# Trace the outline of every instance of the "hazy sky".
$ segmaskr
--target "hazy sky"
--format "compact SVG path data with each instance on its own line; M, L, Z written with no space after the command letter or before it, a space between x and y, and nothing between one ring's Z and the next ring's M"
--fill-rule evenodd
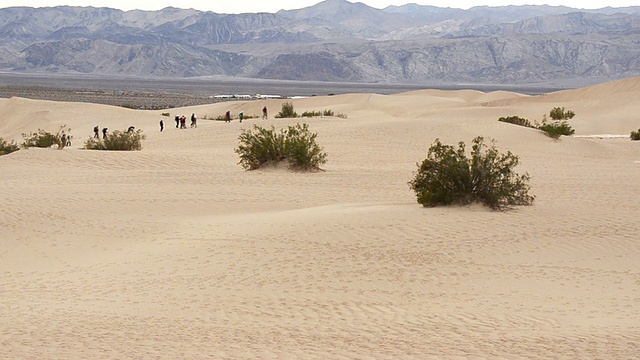
M236 0L193 1L185 0L178 2L174 0L0 0L0 8L15 6L41 7L62 5L79 6L110 7L125 10L139 9L146 10L156 10L170 6L182 8L192 8L205 11L212 11L217 13L268 12L275 12L281 9L297 9L311 6L320 2L320 0ZM640 5L639 0L611 0L607 1L599 0L494 0L473 1L467 0L452 0L446 2L431 0L362 0L361 2L376 8L383 8L390 5L402 5L408 3L416 3L422 5L431 5L445 7L466 8L483 5L496 6L534 4L562 5L577 8L599 8L609 6L615 7L636 6ZM354 0L350 2L358 2Z

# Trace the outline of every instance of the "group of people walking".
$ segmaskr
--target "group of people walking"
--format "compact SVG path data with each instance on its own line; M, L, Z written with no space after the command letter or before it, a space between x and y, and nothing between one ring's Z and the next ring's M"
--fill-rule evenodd
M93 129L94 135L94 139L100 139L100 132L102 132L102 140L106 139L108 135L108 128L104 127L101 131L100 128L97 124ZM186 129L186 116L182 115L176 115L174 119L176 123L176 128L181 129ZM192 113L190 118L191 122L190 127L193 128L197 128L197 115L194 113ZM268 119L268 111L265 105L262 110L262 119ZM231 112L227 111L225 114L225 122L231 122ZM66 137L64 142L68 147L71 143L69 135L65 135ZM244 114L241 110L238 115L239 122L242 122L244 118ZM163 132L164 128L164 121L161 119L159 122L160 128L160 132ZM130 126L127 131L132 133L135 129L135 126Z
M182 129L186 129L186 117L183 115L177 115L175 116L176 128ZM191 118L190 117L191 122L190 127L193 128L197 128L197 117L195 113L192 113ZM160 122L160 131L162 132L164 128L164 124L162 120Z
M97 125L93 128L94 134L94 138L99 140L100 138L100 134L99 136L100 130L100 129L98 125ZM103 139L106 139L108 131L108 128L104 127L106 128L102 128Z
M266 120L268 117L268 111L266 106L264 106L262 110L262 119ZM231 122L232 118L230 110L225 113L224 120L226 122ZM241 111L238 114L238 118L240 123L243 121L244 117L244 113L245 112Z

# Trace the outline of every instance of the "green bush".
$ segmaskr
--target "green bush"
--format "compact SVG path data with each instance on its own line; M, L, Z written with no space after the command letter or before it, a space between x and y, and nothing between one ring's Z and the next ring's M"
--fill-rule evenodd
M639 131L632 131L630 135L631 140L637 141L640 140L640 129L637 130Z
M546 135L552 138L557 139L563 135L567 136L575 134L575 130L569 125L567 121L563 120L558 121L554 121L548 122L546 116L543 119L542 124L540 124L536 127L540 130Z
M24 133L22 135L23 139L23 143L20 145L24 148L36 147L41 148L48 148L54 145L58 145L58 149L63 149L66 144L66 140L62 141L62 137L65 132L65 125L62 125L56 134L52 133L39 128L37 132L33 132L28 134ZM67 133L72 129L66 129Z
M301 117L305 117L309 118L314 117L318 117L323 115L323 113L319 111L306 111L301 114Z
M4 139L0 138L0 156L3 155L9 154L13 152L18 151L20 148L18 144L13 141L9 142L5 141Z
M326 163L326 153L323 152L321 147L315 141L317 134L310 132L307 124L297 124L294 126L289 126L286 132L284 147L284 151L291 167L300 170L319 169L319 165Z
M320 165L326 163L326 155L315 141L317 134L310 132L307 124L298 125L290 126L277 132L273 126L269 130L254 124L253 130L242 130L239 139L240 144L234 151L240 155L239 165L248 170L253 170L268 164L274 164L285 160L289 162L290 167L299 170L308 170L319 169Z
M294 111L294 107L292 102L286 102L282 104L281 111L275 115L275 118L295 118L299 117L297 113Z
M89 138L85 143L84 148L92 150L104 150L125 151L142 150L142 140L146 139L146 135L144 135L142 130L140 130L130 132L117 130L107 135L106 139L101 139Z
M526 127L530 127L533 128L534 126L530 123L528 119L519 117L517 116L511 116L507 117L501 117L497 120L499 121Z
M549 115L552 119L557 121L564 120L568 120L572 119L575 115L574 111L569 110L565 110L564 106L563 108L558 107L554 107L550 112Z
M253 131L243 129L239 137L240 145L234 151L240 155L240 160L239 164L244 168L248 170L256 169L266 164L279 162L285 159L284 146L284 132L276 133L273 126L268 130L257 125L253 125Z
M573 111L558 107L555 107L550 111L549 116L552 120L550 122L545 114L543 117L542 123L537 125L536 127L548 136L552 138L557 139L563 135L567 136L575 134L575 130L569 125L568 120L572 119L575 115Z
M320 117L324 116L331 117L336 116L333 110L328 110L326 109L322 111L306 111L304 112L299 116L304 117L309 117L307 118L314 117ZM345 118L347 117L343 114L338 114L338 116L343 115L341 116Z
M546 114L544 115L541 124L534 120L534 124L531 124L528 119L523 118L516 116L502 117L498 119L498 121L505 122L521 126L529 127L538 129L551 138L557 139L564 135L572 135L576 132L567 121L575 116L574 112L570 110L565 110L565 108L555 107L550 111L549 116L552 120L550 122Z
M418 170L413 178L409 183L410 188L416 192L418 202L426 207L456 204L465 205L474 202L479 202L495 210L502 210L515 205L529 205L533 202L535 197L528 194L530 187L528 183L530 178L528 174L518 175L513 170L519 163L519 158L510 152L500 155L493 142L490 147L485 144L483 137L476 137L473 141L473 148L470 159L466 155L464 142L460 142L457 149L452 146L443 144L437 139L429 149L427 157L422 163L418 164Z

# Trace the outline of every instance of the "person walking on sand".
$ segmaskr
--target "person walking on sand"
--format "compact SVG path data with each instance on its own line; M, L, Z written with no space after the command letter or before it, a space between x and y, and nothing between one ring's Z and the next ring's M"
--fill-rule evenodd
M197 128L197 118L195 114L196 113L192 113L191 118L191 123L190 127L193 128Z
M107 129L106 127L102 129L103 136L103 140L106 140L107 136L108 127Z
M230 123L231 121L231 116L230 111L227 111L225 115L225 121Z
M178 115L175 116L176 128L179 128L180 120L180 116Z
M66 146L71 146L71 135L69 134L67 134L66 139Z
M162 132L164 128L164 123L162 119L161 119L159 123L160 127L160 132Z
M65 147L66 146L67 138L65 133L63 132L60 138L60 142L59 147L61 149Z
M99 127L100 126L96 125L93 130L94 132L94 138L98 139L100 138L99 135Z
M268 117L267 107L265 105L262 110L262 119L265 119L265 121Z
M242 123L244 115L243 116L243 111L240 111L238 115L239 119L239 122Z

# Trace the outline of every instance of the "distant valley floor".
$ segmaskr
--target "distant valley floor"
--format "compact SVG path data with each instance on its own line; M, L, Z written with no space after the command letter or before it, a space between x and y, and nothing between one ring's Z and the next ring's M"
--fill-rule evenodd
M0 98L20 97L43 100L85 102L143 109L159 109L207 104L226 100L213 97L220 94L237 95L280 95L284 97L303 96L321 96L350 93L365 93L392 94L423 89L436 89L449 90L472 89L488 92L498 90L505 90L534 95L560 90L564 88L539 86L525 86L462 84L387 84L281 81L254 79L230 78L220 79L206 78L181 78L177 79L157 78L106 77L86 75L28 74L0 73Z

